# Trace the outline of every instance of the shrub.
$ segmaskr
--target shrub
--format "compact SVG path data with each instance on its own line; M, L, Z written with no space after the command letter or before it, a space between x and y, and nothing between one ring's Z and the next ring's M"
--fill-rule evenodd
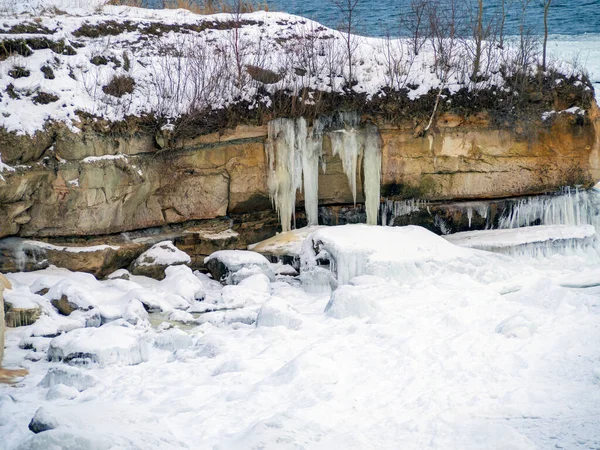
M55 77L53 69L49 65L45 65L41 67L40 70L44 75L45 79L51 79L49 80L55 79Z
M43 104L43 105L58 101L59 97L53 94L48 93L44 92L39 92L37 95L32 98L33 103L36 104Z
M135 80L131 76L127 75L114 75L110 82L102 88L103 92L109 95L119 98L127 94L131 94L134 90L135 86Z
M19 66L13 66L13 68L12 69L8 71L8 75L15 79L29 77L30 75L30 70L26 69L25 67Z

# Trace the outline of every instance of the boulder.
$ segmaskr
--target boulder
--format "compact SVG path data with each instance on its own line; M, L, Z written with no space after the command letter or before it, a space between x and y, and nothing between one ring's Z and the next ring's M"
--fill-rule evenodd
M141 275L160 280L165 279L165 269L170 266L175 265L187 265L191 263L191 257L179 249L170 241L164 241L156 244L139 256L132 265L130 270L133 275Z
M8 238L0 240L0 270L7 272L28 271L40 270L52 265L65 268L77 272L85 272L93 274L98 277L103 277L121 268L129 265L143 251L147 248L149 244L130 242L119 240L117 245L108 245L103 242L118 240L113 237L96 238L93 242L86 241L75 243L57 239L47 242L17 238Z
M50 343L47 355L48 360L54 362L64 362L71 365L82 365L97 364L102 367L115 364L120 365L135 365L148 360L148 347L147 342L141 332L128 327L109 324L98 328L80 328L61 335L52 339Z
M67 316L77 310L84 311L90 311L97 306L97 300L90 292L89 288L96 285L97 281L92 275L85 274L86 284L66 278L51 286L45 296L58 311L61 314Z
M26 296L24 296L12 290L8 290L4 292L4 305L3 309L4 315L4 322L7 327L17 327L31 325L41 316L41 309L39 305ZM6 289L10 289L0 279L0 286L4 285ZM5 279L7 283L9 281Z
M52 388L56 386L65 386L73 388L80 392L95 386L99 383L99 379L90 373L73 367L63 366L57 366L55 367L50 367L48 371L39 384L40 387L47 388Z
M30 431L36 434L42 432L50 430L55 428L59 425L57 421L44 407L39 407L34 416L30 422L28 427Z
M215 252L205 259L204 263L214 279L226 284L237 284L243 279L258 273L262 273L268 276L271 280L274 280L274 275L270 267L269 261L262 255L253 251L235 250L224 250ZM237 277L234 275L239 272L243 272Z
M67 316L80 308L76 303L69 301L69 299L66 295L62 295L59 299L55 299L51 300L51 304L57 309L60 314Z

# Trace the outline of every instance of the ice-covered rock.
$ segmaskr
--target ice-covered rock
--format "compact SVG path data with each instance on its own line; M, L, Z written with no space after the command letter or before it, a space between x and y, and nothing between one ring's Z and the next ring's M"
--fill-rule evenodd
M4 299L4 305L3 309L5 322L8 327L18 327L30 325L34 323L40 318L42 311L40 303L41 298L35 294L31 294L27 289L19 288L5 290L3 295Z
M337 286L337 282L335 279L335 274L328 269L316 266L309 266L304 268L300 274L300 279L306 291L315 294L328 294Z
M206 294L202 282L193 273L191 269L186 266L178 265L180 266L170 266L165 269L166 277L159 283L159 289L166 294L165 300L175 308L184 309L198 301L204 300Z
M282 277L288 276L291 277L295 277L299 275L299 273L292 265L286 264L281 264L274 267L274 271L275 275Z
M191 336L187 333L177 328L173 328L160 332L154 339L154 346L163 350L174 351L191 347L193 343Z
M226 284L235 284L243 279L258 273L262 273L266 275L274 281L274 275L271 270L269 262L262 254L251 251L239 250L222 250L216 252L205 258L204 263L214 279ZM234 275L241 271L241 273L236 276Z
M192 314L186 311L178 310L173 310L169 315L168 319L171 321L183 323L192 323L196 321L196 320Z
M445 236L448 241L460 246L506 254L512 256L536 257L591 250L596 238L596 228L591 225L541 225L528 227L508 229L467 231Z
M54 338L50 343L47 356L49 361L61 361L74 365L86 365L94 363L104 366L113 364L122 365L135 365L148 360L148 348L146 340L140 331L122 326L112 326L106 325L99 328L90 328L78 329Z
M49 299L54 307L62 314L67 316L77 310L87 311L97 306L97 301L90 292L89 287L83 284L67 278L60 281L50 288L45 297Z
M310 235L303 245L302 260L302 271L308 271L319 264L319 260L329 259L331 271L336 274L338 285L346 284L354 277L367 274L407 281L412 277L415 268L421 271L429 264L436 264L459 258L467 259L473 256L472 251L454 245L424 228L416 226L396 227L384 227L364 225L345 225L319 229Z
M56 428L59 424L57 420L48 410L43 407L39 407L34 416L31 420L28 426L29 430L36 434Z
M221 292L221 296L218 305L227 308L237 308L263 304L270 297L271 291L270 280L265 274L257 274L243 280L239 285L229 285L224 287Z
M57 366L49 368L46 374L39 383L39 387L52 388L56 386L62 385L75 388L80 392L92 387L99 383L99 379L97 377L90 373L74 367L64 366Z
M129 280L130 278L130 272L126 269L119 269L106 276L106 279L112 280L113 279L118 279Z
M291 329L297 329L302 325L302 320L300 315L290 304L280 297L273 297L262 305L257 317L256 326L261 327L273 327L282 326Z
M144 322L147 322L149 318L148 312L145 310L144 305L139 301L134 299L129 301L122 315L122 318L132 325L139 325Z
M284 262L288 263L299 259L302 251L302 244L309 235L322 227L320 226L309 226L279 233L272 237L260 242L248 246L248 250L254 251L266 256L283 260Z
M75 398L79 395L78 389L74 387L62 384L58 384L51 387L48 391L46 395L46 400L50 401L55 400L62 399L71 400Z
M148 250L141 254L131 265L131 274L146 276L159 280L165 279L165 269L170 266L191 264L191 260L190 256L180 250L170 241L164 241L154 245Z

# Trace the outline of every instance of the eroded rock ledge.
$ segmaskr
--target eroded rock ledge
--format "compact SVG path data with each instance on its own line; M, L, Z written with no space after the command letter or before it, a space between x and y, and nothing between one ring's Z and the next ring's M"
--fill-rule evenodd
M160 150L155 136L133 129L118 133L101 133L91 127L76 134L59 125L52 125L32 138L5 134L1 143L3 161L15 168L14 172L3 172L4 181L0 181L0 236L43 237L105 235L187 222L272 210L267 183L268 167L265 153L266 127L243 126L177 143L172 150ZM431 132L422 137L412 121L391 125L363 115L361 122L377 124L382 140L382 196L398 198L417 198L436 201L499 198L548 192L567 185L589 186L599 178L600 126L598 108L594 103L588 111L566 111L516 129L504 129L491 124L486 113L466 116L446 113L440 116ZM354 203L340 157L332 155L330 140L325 136L323 142L323 157L327 172L319 174L319 205L341 205ZM357 171L357 202L364 203L362 171ZM297 206L302 206L303 198L299 193Z

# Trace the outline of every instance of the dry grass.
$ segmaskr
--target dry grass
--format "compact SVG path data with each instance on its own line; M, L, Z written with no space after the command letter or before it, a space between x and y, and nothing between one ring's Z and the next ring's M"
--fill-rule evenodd
M268 5L266 1L254 2L250 1L220 0L164 0L164 9L186 9L196 14L207 15L219 13L247 13L259 10L268 10ZM147 0L109 0L106 5L116 5L136 7L142 8L147 7Z

